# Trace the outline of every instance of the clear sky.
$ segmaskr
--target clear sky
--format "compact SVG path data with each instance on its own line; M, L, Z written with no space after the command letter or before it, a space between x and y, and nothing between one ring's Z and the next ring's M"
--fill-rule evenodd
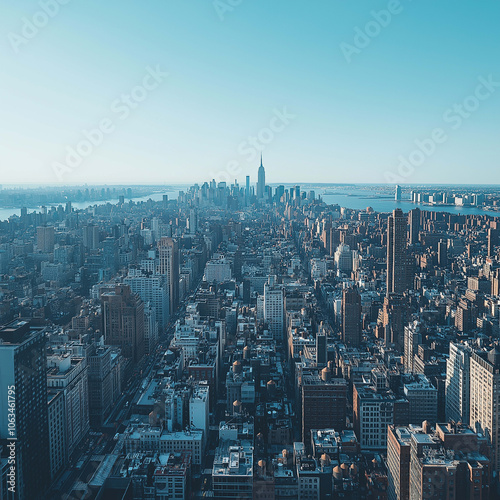
M51 184L106 183L174 183L237 179L242 183L248 173L255 183L262 149L268 182L301 182L500 183L500 35L500 3L496 0L439 2L435 0L119 0L3 0L0 22L0 184L27 182Z

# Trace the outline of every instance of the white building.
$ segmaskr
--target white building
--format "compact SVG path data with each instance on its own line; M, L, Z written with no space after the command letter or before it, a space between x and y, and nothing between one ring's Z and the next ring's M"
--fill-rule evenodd
M264 320L267 324L269 330L274 339L281 341L283 338L285 324L284 317L284 292L283 287L275 283L276 276L270 276L267 284L264 285L264 305L263 303Z
M351 250L349 246L345 244L341 243L337 248L334 257L335 262L337 269L341 272L346 273L350 273L353 268L353 255Z
M130 286L131 291L139 295L144 303L150 302L155 309L156 319L160 328L165 328L168 322L169 316L169 301L168 288L165 276L148 273L139 269L129 269L128 276L124 279L124 283Z
M174 453L191 452L192 458L193 465L201 465L203 449L203 432L198 430L175 432L162 431L159 427L154 427L147 425L133 427L132 426L126 430L124 442L125 453L154 451L161 454Z
M450 342L449 353L449 357L447 361L447 369L445 386L446 400L446 421L451 419L457 422L469 423L470 393L470 359L472 352L471 348L466 345Z
M209 431L209 389L208 385L198 385L191 396L189 405L190 417L190 425L192 429L202 430L203 432L204 445L206 445Z
M230 281L232 277L230 263L223 258L207 262L205 269L204 280L210 283L214 282L221 283L226 281Z

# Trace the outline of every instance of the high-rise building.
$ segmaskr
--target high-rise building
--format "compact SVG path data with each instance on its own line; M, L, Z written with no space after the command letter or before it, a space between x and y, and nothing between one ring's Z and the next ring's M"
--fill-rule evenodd
M407 259L406 252L407 230L407 219L401 209L395 209L388 219L387 242L387 295L392 293L403 294L407 288Z
M425 420L436 424L438 409L438 390L433 386L425 375L419 374L410 377L406 376L405 379L403 392L405 397L409 403L409 416L408 420L409 424L419 425Z
M120 347L123 356L127 358L132 359L134 363L138 363L142 358L144 354L144 304L140 297L132 292L130 286L123 284L118 284L113 291L101 294L102 308L103 331L106 344Z
M401 201L402 195L402 190L400 185L396 185L395 192L395 200L397 201Z
M64 395L63 390L48 389L48 411L49 433L50 461L50 465L51 477L54 478L62 469L68 465L68 455L66 433L66 413L64 401Z
M262 154L261 157L261 162L260 166L258 170L257 194L257 198L260 199L264 198L265 190L265 170L263 166L262 159Z
M89 411L89 417L91 428L98 429L101 427L109 413L113 402L112 395L111 347L107 346L97 346L93 344L87 354L88 370Z
M194 429L203 430L203 440L205 447L208 441L209 423L209 388L208 384L196 386L191 396L189 403L190 426Z
M418 349L418 345L422 344L422 340L421 325L419 321L415 321L404 327L404 371L407 373L414 373L414 358L417 353Z
M89 430L88 384L88 371L86 358L73 356L68 352L63 352L59 354L51 354L47 356L47 384L49 388L61 390L63 395L64 411L65 416L64 420L66 443L66 457L69 458L77 446Z
M470 393L470 359L472 352L471 348L467 345L450 342L449 351L449 357L447 361L446 383L445 388L446 399L445 408L446 419L465 423L469 423Z
M344 288L342 298L342 340L346 345L355 347L360 345L361 341L361 297L357 287L351 287L349 288Z
M388 428L387 449L388 493L387 499L392 500L409 500L409 483L410 461L411 434L406 427L398 427L391 424Z
M421 212L419 208L415 208L409 211L409 241L410 245L414 245L419 242L420 222L421 216Z
M276 283L276 276L269 276L268 281L264 286L264 305L263 303L264 320L267 324L267 326L273 337L278 341L282 341L285 327L284 300L284 291L282 286Z
M316 336L316 363L318 367L322 367L326 366L328 361L327 342L327 337L325 332L318 332Z
M0 438L7 449L15 442L16 472L16 499L42 499L51 482L47 389L47 379L45 353L45 331L31 327L28 321L16 320L0 329L0 369L1 375L0 398ZM15 402L15 411L13 412L9 402Z
M347 383L344 379L331 378L329 374L325 376L322 372L322 376L306 374L301 376L302 406L302 439L304 443L311 443L311 438L310 431L313 429L324 429L333 428L337 430L343 430L346 425ZM325 368L324 371L329 369Z
M42 226L37 228L37 248L42 252L46 253L50 253L54 251L55 232L55 228L52 226Z
M158 247L159 266L158 273L166 276L169 293L169 310L170 314L174 314L177 308L179 301L179 248L177 240L170 237L162 237L159 242Z
M454 423L437 423L434 430L426 421L422 426L389 426L388 431L387 461L388 481L387 500L419 500L427 498L446 499L467 499L487 500L492 498L491 475L491 464L484 446L484 437L477 434L467 426Z
M366 449L374 449L384 450L387 446L387 427L392 424L400 422L407 419L408 404L406 401L397 399L392 391L385 388L380 389L372 384L362 383L355 383L353 389L353 419L354 429L359 440L361 446Z
M441 267L447 267L448 263L448 256L447 241L441 240L440 240L438 244L438 265Z
M155 274L136 269L129 269L128 276L124 279L124 283L130 286L131 290L140 296L144 303L150 302L155 311L156 319L161 330L166 327L169 317L169 290L167 285L166 276L159 274Z
M353 254L349 246L343 243L341 243L337 248L334 255L335 263L338 270L345 273L350 273L353 268Z
M500 472L500 447L499 424L498 416L500 409L500 351L496 346L492 350L487 353L483 352L474 352L471 357L470 362L470 425L473 429L486 435L492 448L492 454L491 458L493 470Z

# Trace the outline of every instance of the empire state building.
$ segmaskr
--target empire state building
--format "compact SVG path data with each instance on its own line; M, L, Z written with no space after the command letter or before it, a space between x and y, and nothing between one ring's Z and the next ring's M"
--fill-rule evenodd
M261 156L261 162L260 166L258 170L257 194L257 199L261 199L264 198L265 186L265 170L262 163L262 154Z

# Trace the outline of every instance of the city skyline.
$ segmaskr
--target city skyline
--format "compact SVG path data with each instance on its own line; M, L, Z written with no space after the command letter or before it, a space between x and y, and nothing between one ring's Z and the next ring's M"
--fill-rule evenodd
M457 3L452 9L431 2L373 1L370 6L322 2L312 7L301 0L269 6L263 2L207 2L194 9L180 2L157 3L138 10L89 2L84 6L52 0L47 14L40 4L32 1L7 7L0 28L3 35L2 68L3 146L0 151L5 183L19 183L25 180L56 185L112 182L178 184L228 177L242 182L263 151L268 165L276 165L267 182L354 182L360 178L373 183L413 183L474 182L476 168L489 169L492 182L498 182L495 119L500 108L497 78L491 61L498 59L500 44L493 34L500 15L500 6L489 3L473 7ZM88 155L68 161L68 148L78 150ZM92 39L83 35L92 28Z

